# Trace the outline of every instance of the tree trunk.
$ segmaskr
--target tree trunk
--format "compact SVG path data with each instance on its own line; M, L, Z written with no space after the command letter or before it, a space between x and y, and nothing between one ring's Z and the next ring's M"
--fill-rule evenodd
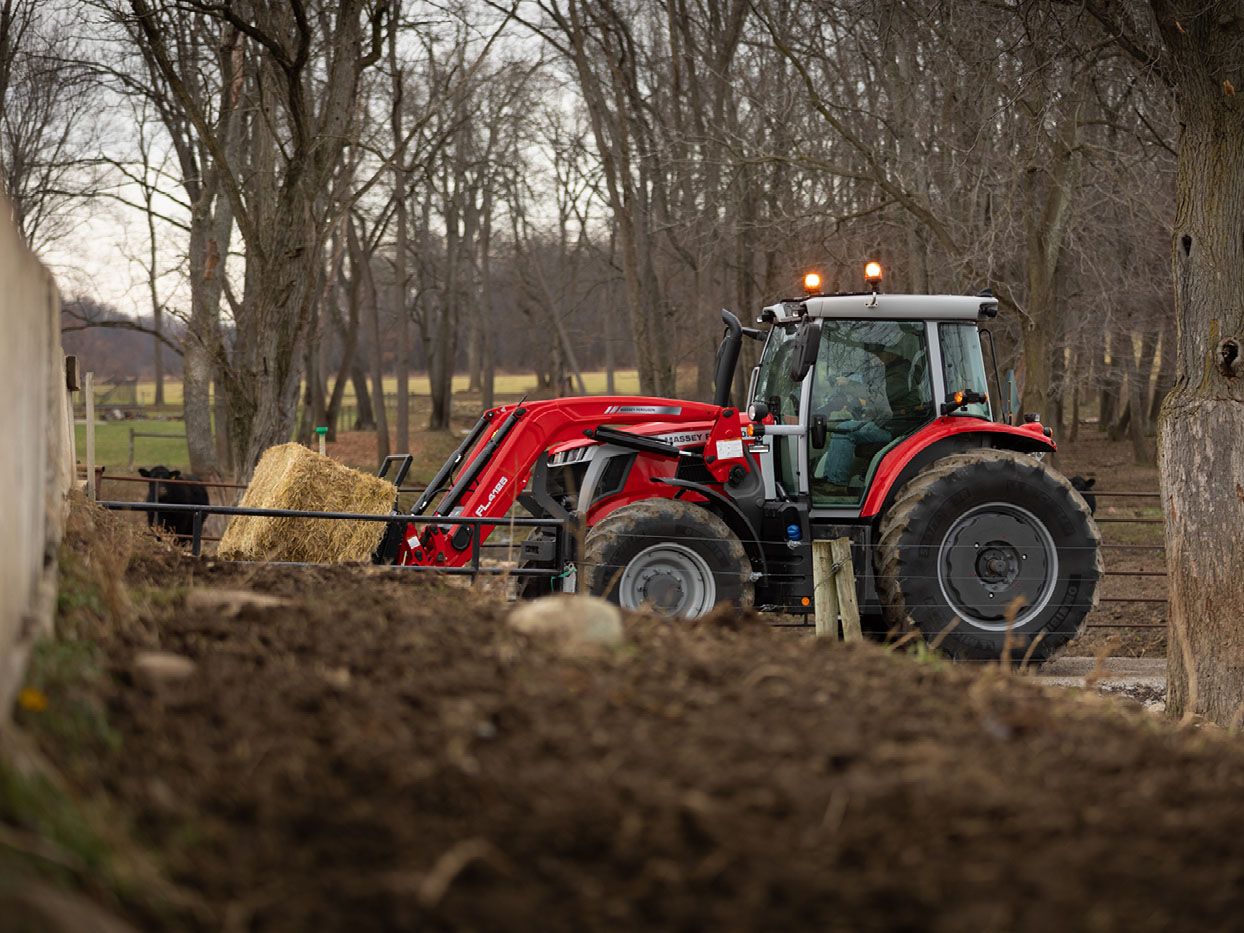
M215 451L216 459L221 475L236 478L238 474L236 464L233 459L229 425L227 393L218 374L209 385L212 401L212 408L209 415L215 427Z
M1153 457L1146 434L1146 429L1142 388L1135 359L1129 346L1123 354L1128 390L1127 410L1129 414L1128 435L1132 445L1134 462L1139 465L1146 465L1153 462Z
M1139 357L1133 370L1138 394L1134 406L1141 433L1145 436L1151 436L1152 419L1149 413L1151 392L1158 363L1156 357L1158 333L1152 329L1147 329L1142 333Z
M1221 75L1237 73L1239 47L1244 43L1244 17L1227 15L1216 5L1197 2L1170 4L1154 0L1159 26L1175 67L1181 128L1178 152L1173 257L1178 350L1175 385L1162 406L1159 449L1170 592L1167 712L1174 717L1199 714L1223 725L1238 725L1244 699L1244 632L1239 619L1244 600L1244 548L1240 547L1238 530L1244 527L1244 366L1240 355L1244 337L1244 151L1244 112L1239 97L1225 92Z
M615 355L611 321L613 314L609 313L605 315L603 323L603 334L605 353L606 385L606 395L616 395Z
M481 327L480 316L482 310L479 302L474 302L468 322L467 345L467 361L468 383L467 391L472 393L482 391L483 331Z
M1078 379L1073 384L1072 389L1071 412L1071 422L1068 431L1068 440L1073 443L1078 440L1081 416L1080 407L1080 385Z
M164 382L162 309L157 305L153 309L153 329L155 333L153 345L154 405L158 407L165 404Z
M221 417L228 390L220 379L216 388L217 418L212 417L212 380L223 357L219 334L219 309L223 286L222 256L227 255L232 229L232 211L228 199L220 197L213 203L205 203L208 195L202 195L199 203L192 205L189 248L191 309L183 350L183 411L191 471L196 475L208 478L219 475L224 457L220 457L214 440L213 421L217 432L225 435L227 418Z
M410 451L410 410L409 361L411 345L410 310L408 306L407 237L408 221L404 190L399 188L395 220L397 228L395 267L397 328L396 368L396 450L403 453Z
M248 266L256 265L247 333L239 333L237 357L229 373L231 445L244 478L248 478L258 460L269 447L289 441L293 429L302 377L302 349L313 307L320 260L317 236L311 214L311 205L307 202L295 214L276 224L262 253L248 257Z
M1065 406L1064 401L1065 393L1064 389L1066 378L1066 365L1065 354L1062 349L1058 349L1051 356L1052 369L1051 373L1050 404L1050 424L1060 435L1064 427Z
M350 380L355 392L356 400L356 416L351 430L358 431L374 431L376 427L376 420L367 381L367 374L356 356L350 370Z
M315 419L316 404L314 399L317 391L317 368L313 353L309 347L304 352L305 356L304 363L305 374L303 392L303 398L295 436L297 443L310 446L314 426L318 423Z
M495 368L493 334L493 289L491 259L492 239L492 189L490 185L485 190L481 215L479 252L480 296L476 312L481 321L481 409L487 410L495 406Z
M1034 412L1048 420L1053 417L1049 407L1050 373L1050 356L1047 323L1044 315L1033 315L1033 322L1024 328L1023 350L1024 382L1021 406L1024 412Z
M358 277L352 276L346 289L347 318L343 321L336 306L337 298L337 287L332 288L329 300L331 304L326 309L335 325L341 345L341 358L327 406L325 418L329 429L328 440L336 441L339 419L346 381L352 378L356 365L356 355L359 331L358 290Z
M353 273L362 283L362 298L367 320L371 347L370 362L377 448L377 464L381 464L390 453L387 415L384 386L383 349L378 294L370 264L370 258L363 249L352 222L348 233L352 256Z
M1100 359L1102 376L1099 400L1098 432L1109 432L1115 423L1119 396L1119 380L1116 357L1112 350L1112 335L1108 330L1104 336L1104 350Z
M1168 315L1165 321L1158 351L1159 355L1156 376L1149 406L1149 424L1156 424L1162 403L1173 385L1175 374L1175 331L1173 318Z

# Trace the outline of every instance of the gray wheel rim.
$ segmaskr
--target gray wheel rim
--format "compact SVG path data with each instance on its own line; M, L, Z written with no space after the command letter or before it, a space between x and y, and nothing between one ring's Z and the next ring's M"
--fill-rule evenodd
M1008 503L995 502L978 506L961 515L948 530L941 544L937 564L938 581L944 598L957 615L972 626L985 631L1000 632L1007 630L1006 609L1017 596L1025 601L1009 628L1018 629L1039 615L1050 602L1057 582L1059 565L1057 550L1045 524L1028 510Z
M619 602L625 608L636 609L647 605L663 615L695 618L707 612L715 605L717 588L714 575L703 557L688 547L673 543L661 543L648 547L635 556L624 569L619 582Z

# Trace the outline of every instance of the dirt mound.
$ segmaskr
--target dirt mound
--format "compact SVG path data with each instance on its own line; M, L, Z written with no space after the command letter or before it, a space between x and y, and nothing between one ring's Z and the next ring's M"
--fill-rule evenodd
M1006 930L1226 928L1244 913L1244 746L1214 731L1181 730L1107 700L1054 693L999 669L920 661L877 648L779 637L753 617L680 625L630 617L624 646L601 657L574 659L503 624L505 605L445 583L344 569L252 571L181 558L162 567L171 595L134 600L129 624L97 626L105 674L95 685L118 742L70 749L44 735L45 748L81 784L101 789L201 907L183 918L189 926L257 929L861 929ZM288 602L221 610L180 590L191 579L288 597ZM159 687L140 677L134 662L140 648L174 653L193 662L193 673ZM153 563L137 568L149 584Z

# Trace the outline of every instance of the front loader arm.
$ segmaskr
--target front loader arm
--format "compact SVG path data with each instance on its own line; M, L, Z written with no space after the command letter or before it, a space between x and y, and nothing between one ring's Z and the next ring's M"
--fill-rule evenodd
M462 566L469 561L477 532L481 543L495 526L453 523L455 515L499 519L505 516L529 481L533 469L551 446L584 437L586 432L605 425L620 427L657 421L668 423L714 422L709 444L722 440L732 442L742 437L738 411L711 404L655 397L601 396L565 398L523 403L493 409L485 415L469 449L455 456L460 463L454 483L445 490L423 529L411 522L397 556L397 563L452 567ZM715 474L725 476L734 464L734 458L720 459L706 451L706 461ZM429 508L441 490L429 489L416 510ZM446 484L453 470L444 468L437 477Z

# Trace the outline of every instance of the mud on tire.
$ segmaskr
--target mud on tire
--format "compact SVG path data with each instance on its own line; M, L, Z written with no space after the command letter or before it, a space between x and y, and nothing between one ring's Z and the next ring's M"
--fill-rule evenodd
M664 614L695 617L723 602L745 607L753 604L752 565L741 542L721 518L697 504L671 499L659 499L637 502L614 511L588 530L580 570L582 590L631 609L645 602Z
M1097 584L1102 574L1100 535L1085 501L1067 480L1031 456L1007 450L982 449L941 458L928 466L903 487L880 524L876 561L878 590L890 630L915 630L955 658L1047 658L1078 634L1089 611L1097 604ZM1024 604L1009 623L1005 610L1018 596Z

